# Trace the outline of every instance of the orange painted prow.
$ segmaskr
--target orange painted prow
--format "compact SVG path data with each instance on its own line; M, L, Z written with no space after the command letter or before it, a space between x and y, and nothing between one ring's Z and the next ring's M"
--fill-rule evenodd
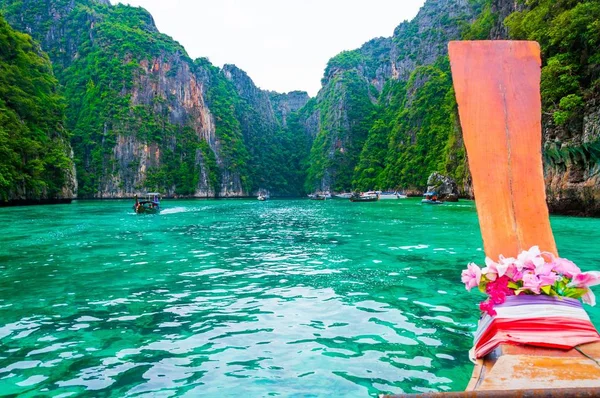
M551 228L546 200L541 151L541 104L540 87L541 67L540 48L536 42L518 41L467 41L449 43L449 51L454 85L465 144L468 155L481 231L486 255L496 261L500 255L513 258L522 251L536 245L543 251L558 254Z

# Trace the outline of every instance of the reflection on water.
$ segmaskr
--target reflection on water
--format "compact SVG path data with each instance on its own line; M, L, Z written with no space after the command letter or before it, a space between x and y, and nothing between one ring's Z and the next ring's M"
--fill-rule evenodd
M305 200L271 201L231 201L164 201L164 212L155 216L133 215L128 201L79 202L69 206L0 209L0 222L5 228L0 247L0 390L4 394L18 394L116 396L147 394L165 396L288 396L323 395L362 396L384 392L415 392L461 390L466 385L472 368L466 357L476 320L477 294L468 294L460 284L460 271L468 261L483 261L475 208L470 201L451 206L427 207L414 200L351 204L346 201L317 202ZM600 238L600 220L553 219L561 253L591 270L595 256L577 237L573 224L585 223L587 240ZM589 311L597 325L600 313Z

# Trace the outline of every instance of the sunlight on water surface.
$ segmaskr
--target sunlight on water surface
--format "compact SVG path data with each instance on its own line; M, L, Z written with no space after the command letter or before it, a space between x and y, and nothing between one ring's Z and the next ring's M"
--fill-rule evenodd
M413 392L462 390L466 385L472 370L467 354L477 319L478 293L467 293L460 282L460 272L468 261L484 262L474 203L468 201L434 207L421 205L417 199L353 204L347 201L272 200L166 201L161 215L134 215L129 201L80 201L68 206L0 208L0 341L0 391L4 394L118 396L145 394L164 396L326 396L366 396L384 392ZM561 255L577 262L584 270L599 269L600 220L556 217L552 221ZM600 310L587 307L595 324L600 326Z

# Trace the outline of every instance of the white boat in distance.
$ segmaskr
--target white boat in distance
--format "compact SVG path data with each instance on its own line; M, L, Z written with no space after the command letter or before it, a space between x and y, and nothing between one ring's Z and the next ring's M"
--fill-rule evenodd
M258 194L257 199L260 201L265 201L270 199L270 195L268 191L260 190Z
M331 199L332 197L332 195L328 192L316 192L312 194L310 194L307 196L311 199L322 200Z
M405 199L406 199L407 195L401 193L395 192L384 192L379 191L375 192L379 195L379 199L382 200Z
M344 199L349 199L352 195L352 193L339 193L334 195L335 198Z

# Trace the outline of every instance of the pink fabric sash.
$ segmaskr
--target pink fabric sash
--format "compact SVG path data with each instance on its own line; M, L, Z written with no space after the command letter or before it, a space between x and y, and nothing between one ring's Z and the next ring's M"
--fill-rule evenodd
M576 299L538 295L508 296L505 303L493 306L498 315L492 316L486 314L480 319L478 328L475 334L474 346L470 352L471 361L483 357L492 351L500 344L529 345L543 347L547 347L567 350L582 344L600 341L600 336L580 302Z

